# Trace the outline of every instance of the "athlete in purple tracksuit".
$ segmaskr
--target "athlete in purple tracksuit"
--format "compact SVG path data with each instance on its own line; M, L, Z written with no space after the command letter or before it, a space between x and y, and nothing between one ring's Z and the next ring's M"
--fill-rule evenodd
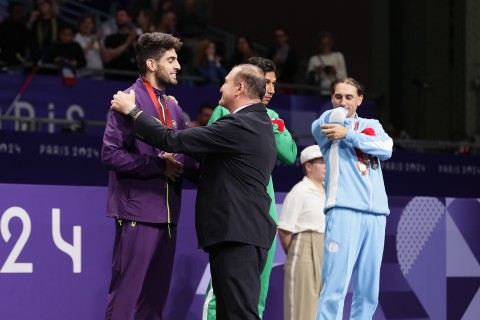
M177 154L172 157L161 150L145 144L131 135L132 120L117 112L110 112L103 139L102 162L110 170L108 191L107 216L115 219L116 231L112 264L112 277L109 290L106 319L122 320L145 319L163 319L162 313L169 289L176 244L176 225L179 218L181 199L181 179L177 179L183 168L184 156ZM127 91L134 90L136 98L135 105L149 115L153 116L175 129L183 129L187 126L182 111L175 99L165 96L165 86L177 83L176 74L180 68L176 53L182 45L179 39L166 34L155 33L141 35L137 43L137 62L141 75Z

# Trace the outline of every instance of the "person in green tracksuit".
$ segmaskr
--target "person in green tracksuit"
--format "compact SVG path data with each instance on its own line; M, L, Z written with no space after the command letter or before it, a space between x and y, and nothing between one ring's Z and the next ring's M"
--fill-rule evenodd
M277 113L267 107L267 113L272 121L272 126L277 148L277 159L286 164L291 165L295 163L297 152L297 146L292 137ZM252 57L245 62L257 66L264 71L266 82L266 93L262 101L266 106L275 92L276 74L276 69L275 64L271 60L259 57ZM263 271L261 275L261 289L258 307L258 312L261 320L265 308L265 304L268 291L270 274L272 269L276 248L276 238L268 252L267 260ZM212 320L216 319L216 301L211 281L208 286L202 314L202 320ZM272 200L269 213L278 226L278 220L272 179L271 176L267 188L267 192ZM228 110L221 106L217 106L214 111L208 123L210 125L223 116L229 114Z

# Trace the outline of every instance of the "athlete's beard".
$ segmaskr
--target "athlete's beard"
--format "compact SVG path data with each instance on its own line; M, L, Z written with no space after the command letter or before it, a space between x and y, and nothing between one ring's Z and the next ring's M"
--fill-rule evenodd
M179 82L175 79L170 78L168 73L165 68L158 64L157 65L157 69L155 72L155 78L158 85L165 86L172 84L175 85Z

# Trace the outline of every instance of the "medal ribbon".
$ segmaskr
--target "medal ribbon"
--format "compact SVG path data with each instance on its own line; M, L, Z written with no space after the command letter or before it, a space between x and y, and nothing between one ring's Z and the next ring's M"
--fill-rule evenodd
M365 175L368 171L369 167L369 160L365 159L363 152L359 149L358 148L354 148L358 160L356 164L357 168L360 172L361 175ZM356 122L354 128L355 131L359 130L358 129L358 122Z
M363 153L358 148L354 148L355 152L357 156L358 161L364 163L365 161L365 159ZM355 122L354 130L356 131L358 130L358 126L359 126L358 122Z
M162 124L167 125L169 129L172 129L172 124L171 115L168 106L167 100L165 95L162 95L164 99L163 103L164 107L160 105L160 103L156 96L153 89L151 85L147 80L143 79L145 86L150 97L156 108L161 120ZM165 120L165 116L166 114L166 118ZM161 97L158 98L161 99Z
M155 106L160 117L161 122L165 125L166 124L169 129L172 129L172 122L170 112L168 106L167 100L165 95L163 95L164 101L164 107L161 106L159 100L161 96L157 99L156 95L151 85L147 80L143 79L144 84L151 99ZM169 189L168 178L165 179L166 196L167 218L167 225L169 238L171 238L171 229L170 227L171 219L169 201ZM166 115L166 121L164 120Z

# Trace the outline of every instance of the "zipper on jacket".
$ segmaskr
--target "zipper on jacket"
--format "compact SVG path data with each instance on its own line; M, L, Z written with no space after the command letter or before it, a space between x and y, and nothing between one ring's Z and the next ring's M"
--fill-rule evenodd
M167 176L165 181L166 195L166 199L167 217L167 223L168 235L170 239L171 237L170 220L170 214L169 197L169 189L168 178Z
M372 211L373 203L373 187L371 181L370 176L372 173L370 169L369 172L366 178L367 178L368 183L369 187L369 194L370 192L369 199L369 212Z

